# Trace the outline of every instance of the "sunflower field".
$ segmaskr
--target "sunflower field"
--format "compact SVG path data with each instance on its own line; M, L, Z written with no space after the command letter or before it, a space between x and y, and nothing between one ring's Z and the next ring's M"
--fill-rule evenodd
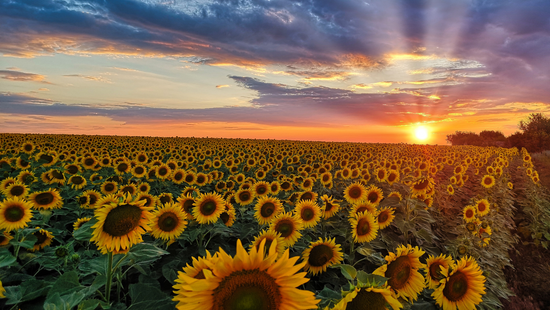
M0 134L0 309L389 309L499 309L512 294L502 270L511 266L509 251L518 240L513 217L520 208L529 221L523 228L538 247L547 248L550 241L550 198L527 151L492 147L341 143L267 140Z

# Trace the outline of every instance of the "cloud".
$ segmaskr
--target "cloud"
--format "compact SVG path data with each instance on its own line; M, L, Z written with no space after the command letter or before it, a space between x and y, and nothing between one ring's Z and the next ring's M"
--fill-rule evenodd
M221 85L216 85L216 88L225 88L230 86L228 85L225 84Z
M112 83L110 79L100 76L89 76L77 74L67 74L69 75L64 75L62 76L69 77L76 77L86 79L88 80L101 82L106 83Z
M31 73L27 73L19 71L5 70L0 70L0 78L12 81L27 82L35 82L47 84L53 84L45 80L47 78L43 75Z
M51 91L47 88L40 88L37 90L42 91Z

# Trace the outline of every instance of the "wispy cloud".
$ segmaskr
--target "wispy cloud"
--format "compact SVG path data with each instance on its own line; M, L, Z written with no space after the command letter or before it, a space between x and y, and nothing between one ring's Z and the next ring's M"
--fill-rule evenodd
M7 70L0 70L0 78L3 79L12 81L25 82L35 82L47 84L53 84L45 80L47 78L43 75L31 73L27 73L19 71Z
M76 74L67 74L69 75L64 75L62 76L69 77L75 77L82 78L88 80L106 83L112 83L110 79L100 76L91 76Z
M216 88L226 88L230 86L226 84L225 84L221 85L216 85Z

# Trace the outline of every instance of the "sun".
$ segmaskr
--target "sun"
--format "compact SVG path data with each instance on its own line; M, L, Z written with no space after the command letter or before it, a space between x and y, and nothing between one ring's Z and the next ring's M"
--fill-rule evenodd
M420 126L415 129L415 137L419 140L423 141L429 138L429 132L427 128L422 126Z

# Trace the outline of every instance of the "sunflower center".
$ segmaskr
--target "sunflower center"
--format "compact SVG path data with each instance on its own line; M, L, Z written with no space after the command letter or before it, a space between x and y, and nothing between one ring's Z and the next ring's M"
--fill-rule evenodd
M326 212L330 211L333 207L333 205L329 202L327 202L325 208L325 212Z
M159 199L162 204L165 204L170 202L171 200L170 196L166 195L162 195Z
M74 165L70 165L72 166L69 166L67 170L69 173L70 174L76 174L78 171L78 167Z
M260 194L262 194L266 193L267 189L266 187L262 186L261 186L257 188L257 192Z
M84 163L86 166L90 166L94 164L95 160L94 162L94 159L90 158L87 158L84 162Z
M194 202L192 199L189 199L184 202L183 207L184 211L189 214L192 214L192 210Z
M64 178L63 174L59 171L57 170L53 170L52 173L51 173L54 178L59 179L64 179Z
M179 181L183 179L183 174L180 172L176 173L174 176L174 180Z
M136 174L140 174L144 173L144 168L142 167L136 167L135 170Z
M272 310L279 309L282 298L278 285L272 277L266 273L256 269L254 270L246 270L234 272L225 278L214 291L213 296L214 303L212 309L221 310L254 310L258 309L267 310Z
M202 203L200 207L201 213L203 215L207 216L213 214L216 210L216 204L215 202L211 200L207 200L206 202Z
M383 179L385 177L385 173L383 170L378 172L378 177L379 179Z
M4 214L4 216L8 222L17 222L21 220L24 216L25 215L25 211L23 207L19 205L11 205L6 208Z
M44 160L48 163L51 163L53 161L53 157L49 155L44 154L40 156L40 159Z
M88 203L88 196L83 196L78 198L78 202L80 205L84 205L84 204Z
M374 203L378 200L378 196L379 197L377 192L372 192L370 193L369 193L367 197L368 201L372 202L370 203Z
M393 174L390 174L388 177L388 181L392 182L396 179L397 175Z
M83 178L79 176L75 176L74 178L73 176L72 183L73 183L77 185L79 185L83 183L84 181L84 179Z
M431 264L429 268L429 274L431 279L437 281L441 280L442 278L442 276L440 272L441 271L440 266L443 266L443 264L436 262L435 262Z
M159 175L163 176L167 174L168 172L168 170L167 169L163 167L164 168L160 168L159 171Z
M379 214L378 218L378 222L380 223L384 223L388 220L389 216L390 215L386 212L383 212Z
M334 254L332 249L330 246L323 244L319 244L311 249L310 254L308 260L309 265L316 267L320 267L325 265L326 264L333 258Z
M486 205L484 203L480 203L479 205L478 203L478 209L481 213L482 212L486 210Z
M31 151L33 148L33 146L29 144L28 144L24 146L25 151Z
M466 217L469 218L473 217L474 215L474 214L473 210L469 209L466 211Z
M127 170L128 168L128 164L124 163L120 163L117 167L117 170L121 172L123 172Z
M359 220L357 224L357 235L364 236L362 235L367 235L371 230L370 224L368 220L365 218L363 218Z
M303 200L312 200L313 198L313 197L312 193L308 192L307 192L303 194L302 195L300 199Z
M484 183L488 185L490 185L492 182L491 178L488 177L484 179Z
M94 205L97 202L98 198L96 195L92 194L93 195L89 195L89 203L90 205Z
M171 212L165 212L159 217L158 222L158 226L162 231L169 232L173 231L177 226L179 222L177 215Z
M379 293L370 291L365 291L363 288L351 302L346 305L346 310L361 310L366 308L366 305L369 309L378 310L386 309L386 301L383 295Z
M308 207L309 208L303 208L301 212L301 217L305 222L312 220L315 214L313 210L312 209Z
M330 176L328 175L324 175L322 179L324 182L328 182L330 180Z
M466 275L460 272L457 272L451 276L447 282L443 291L443 295L450 301L455 302L461 300L466 294L468 290L468 279Z
M354 199L360 198L362 193L361 189L357 187L353 187L355 188L351 188L349 192L350 197Z
M18 185L14 185L10 190L10 194L14 196L21 196L24 192L25 187Z
M258 240L256 245L256 249L259 250L261 242L262 241L265 239L266 240L265 243L264 248L267 253L271 246L271 243L272 245L274 239L271 239L270 237L266 237L263 239Z
M292 221L287 219L283 220L282 220L277 223L274 230L280 233L283 238L286 238L292 234L294 230L294 225Z
M36 203L37 203L40 205L47 205L53 202L54 201L54 197L52 193L46 192L45 193L41 193L36 196L35 199Z
M37 237L37 242L36 240L35 245L38 245L43 243L48 239L48 235L47 234L40 231L36 232L32 234Z
M117 237L123 236L134 230L139 224L142 214L142 210L138 206L126 204L124 205L118 206L111 210L108 214L105 220L103 230L107 233L112 236Z
M429 180L425 179L427 180L424 180L418 183L413 186L415 188L413 189L419 190L423 190L427 188L429 184Z
M115 187L114 184L110 183L109 183L104 186L106 187L104 187L107 192L109 192L113 191Z
M275 209L275 205L274 204L270 202L267 202L262 205L260 212L262 216L262 217L266 218L270 216L274 213Z
M205 180L204 176L198 176L197 179L197 183L201 183L205 182Z
M248 201L250 198L250 194L247 192L243 192L239 194L239 199L242 201Z
M412 270L410 261L408 256L402 256L397 259L389 264L386 271L385 276L389 278L388 283L391 288L395 290L398 290L406 286L407 284Z
M285 183L284 181L281 185L281 188L285 190L290 188L290 183L285 181Z
M230 217L228 213L226 212L225 212L221 214L220 217L225 225L226 223L227 225L228 220L229 222Z

